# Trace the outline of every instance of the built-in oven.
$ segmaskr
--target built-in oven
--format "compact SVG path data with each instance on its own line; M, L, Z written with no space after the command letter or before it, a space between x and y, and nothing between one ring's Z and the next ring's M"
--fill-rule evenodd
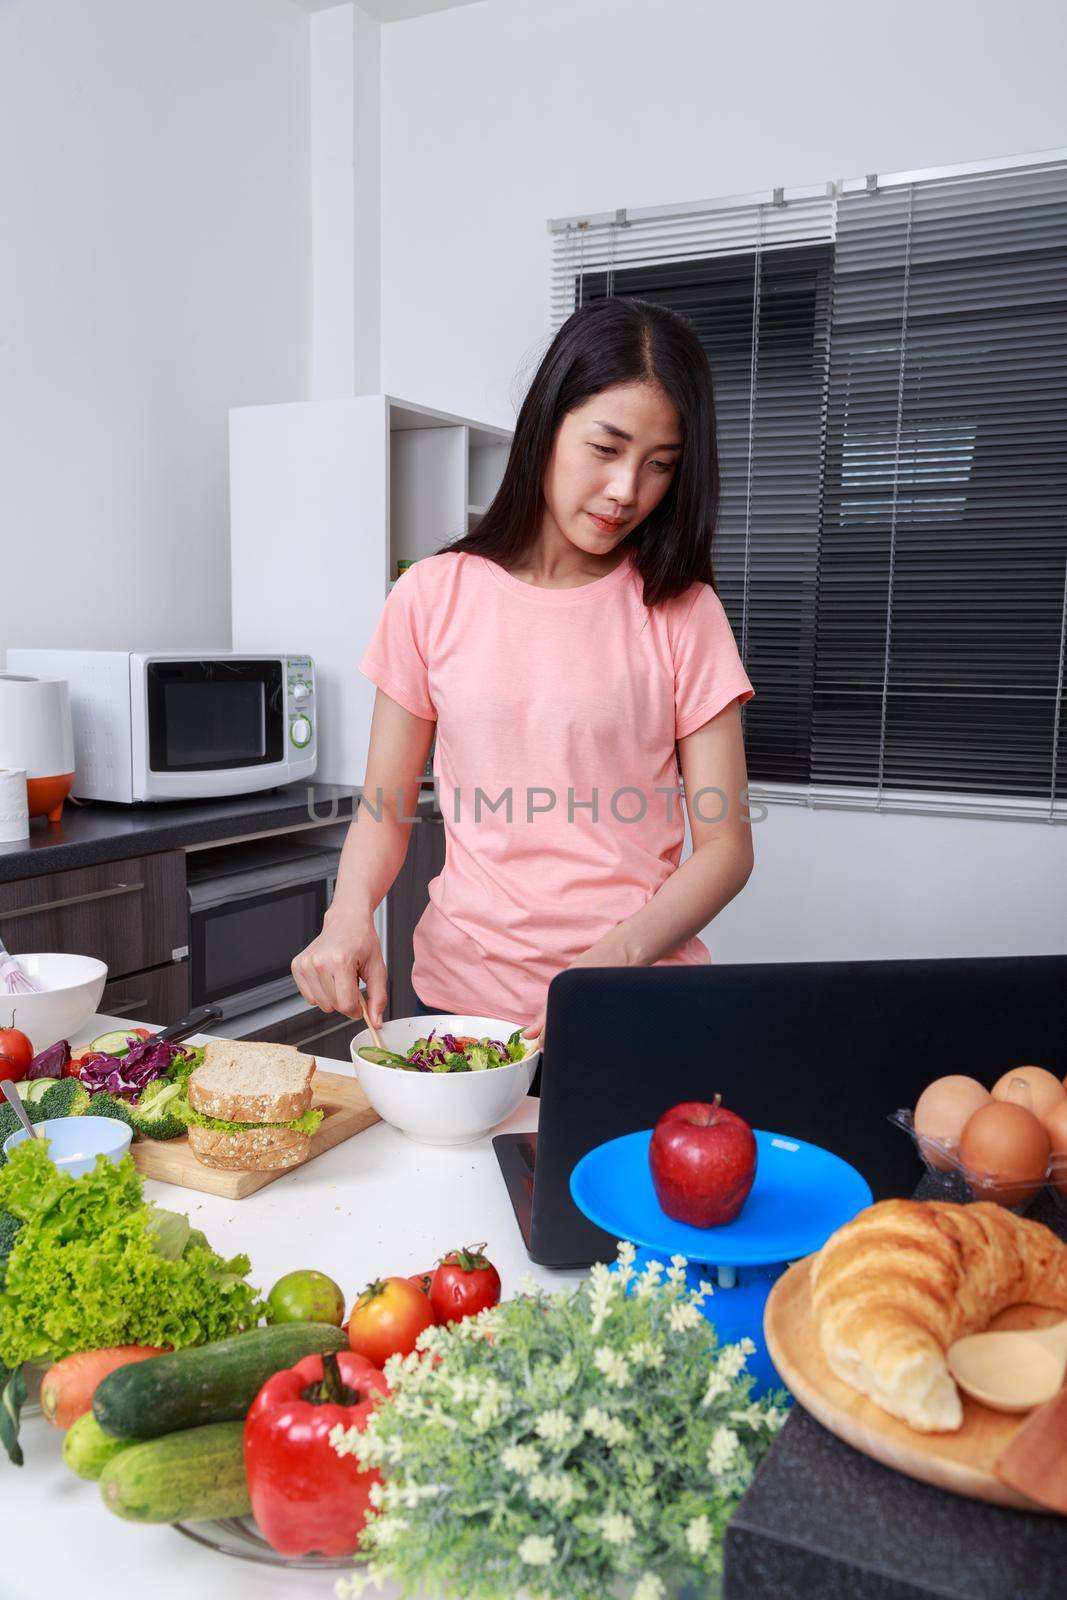
M299 840L286 837L205 850L188 857L190 1004L218 1004L225 1018L237 1017L298 995L290 970L292 959L318 935L333 894L341 848L302 845Z

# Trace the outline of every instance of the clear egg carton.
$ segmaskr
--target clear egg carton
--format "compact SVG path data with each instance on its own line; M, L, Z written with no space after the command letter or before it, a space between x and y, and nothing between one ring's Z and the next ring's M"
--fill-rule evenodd
M958 1154L959 1141L936 1139L928 1135L921 1138L915 1131L912 1111L898 1110L889 1115L888 1120L908 1134L924 1167L945 1200L958 1201L976 1200L993 1201L1018 1214L1024 1212L1043 1189L1047 1188L1058 1208L1067 1212L1067 1155L1052 1155L1043 1178L1031 1183L999 1183L988 1174L973 1171L962 1164Z

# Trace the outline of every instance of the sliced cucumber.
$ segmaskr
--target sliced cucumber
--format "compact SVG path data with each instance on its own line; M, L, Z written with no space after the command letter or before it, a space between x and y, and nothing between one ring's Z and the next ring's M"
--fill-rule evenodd
M131 1034L123 1029L103 1034L92 1041L90 1047L92 1051L118 1057L126 1054L130 1047ZM132 1036L135 1043L141 1042L136 1036Z
M358 1052L359 1056L375 1064L405 1067L411 1065L404 1056L390 1051L371 1046L372 1047L361 1047Z
M15 1086L23 1103L39 1103L46 1092L54 1086L58 1080L52 1077L38 1079L18 1081Z

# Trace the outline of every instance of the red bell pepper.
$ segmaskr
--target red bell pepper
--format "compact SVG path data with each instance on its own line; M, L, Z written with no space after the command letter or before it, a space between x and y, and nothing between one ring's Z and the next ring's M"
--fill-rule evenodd
M359 1355L344 1350L338 1355L310 1356L265 1382L247 1414L243 1438L245 1463L253 1516L262 1534L276 1551L290 1557L316 1552L334 1557L352 1554L357 1548L368 1510L371 1485L382 1480L376 1469L363 1471L354 1455L339 1456L328 1441L334 1426L364 1428L378 1396L390 1394L383 1373Z

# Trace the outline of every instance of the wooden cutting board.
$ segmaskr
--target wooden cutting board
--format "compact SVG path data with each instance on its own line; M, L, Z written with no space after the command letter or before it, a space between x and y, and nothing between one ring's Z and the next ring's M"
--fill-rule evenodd
M306 1164L274 1171L256 1172L229 1171L208 1167L199 1162L190 1150L187 1137L167 1141L139 1140L130 1147L135 1166L144 1177L232 1199L241 1199ZM379 1121L378 1113L372 1109L357 1079L317 1070L312 1081L313 1096L312 1105L325 1111L323 1121L310 1139L310 1160Z
M971 1498L1032 1511L1046 1509L996 1477L993 1464L1026 1422L1027 1416L994 1412L963 1396L964 1422L956 1433L924 1434L915 1430L836 1377L825 1361L811 1316L810 1257L794 1265L775 1283L765 1309L764 1332L769 1352L781 1378L801 1405L829 1431L882 1464L918 1479ZM1062 1320L1062 1313L1034 1306L1016 1306L993 1318L990 1328L1029 1328Z

